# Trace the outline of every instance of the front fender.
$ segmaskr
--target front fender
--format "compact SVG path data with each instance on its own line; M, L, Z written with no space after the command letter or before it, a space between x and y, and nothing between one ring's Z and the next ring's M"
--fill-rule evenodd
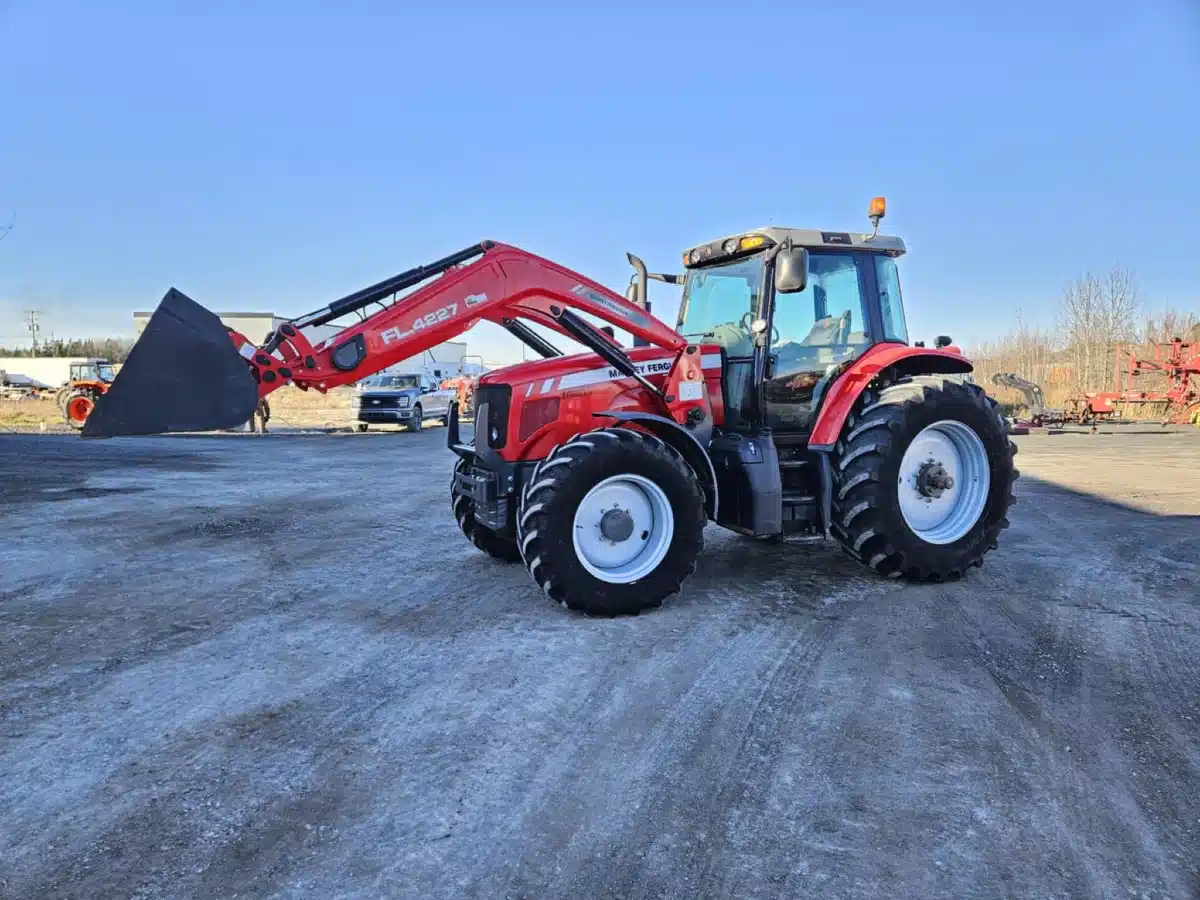
M704 492L706 513L715 522L718 505L718 495L715 471L708 453L695 436L674 421L665 417L638 411L620 411L610 410L591 414L599 418L610 418L617 421L638 424L670 445L681 454L696 474Z
M957 351L912 347L904 344L882 343L873 346L851 363L826 389L809 440L809 449L817 451L832 451L847 418L862 392L871 381L887 369L898 375L937 374L961 374L973 371L973 364Z

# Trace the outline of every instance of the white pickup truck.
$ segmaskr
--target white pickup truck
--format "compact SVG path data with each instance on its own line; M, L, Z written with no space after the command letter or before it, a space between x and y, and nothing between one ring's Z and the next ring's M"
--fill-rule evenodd
M352 405L352 414L358 431L366 432L372 424L406 425L409 431L420 431L425 421L438 420L445 424L448 419L450 403L457 393L452 390L442 390L434 377L421 373L388 373L371 376L358 383Z

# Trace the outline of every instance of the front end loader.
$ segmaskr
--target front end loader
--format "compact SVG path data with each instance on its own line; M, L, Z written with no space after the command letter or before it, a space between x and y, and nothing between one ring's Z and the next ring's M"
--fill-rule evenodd
M1013 502L1015 449L996 403L968 377L973 365L947 340L932 348L908 344L897 262L906 250L901 239L878 234L884 200L875 198L870 211L872 234L770 227L738 233L687 249L681 275L650 275L634 256L635 280L624 297L571 270L510 245L486 241L357 292L280 327L260 347L222 325L217 317L172 288L164 298L121 372L84 426L84 437L214 430L245 422L258 399L285 384L321 391L353 382L462 333L483 319L498 323L543 358L483 374L475 391L470 435L453 405L447 429L448 448L457 456L450 484L450 508L467 540L493 558L523 564L536 584L553 600L591 615L623 615L658 607L695 570L708 522L756 539L810 534L836 541L847 554L884 577L923 581L959 578L996 548ZM645 288L650 278L683 285L675 329L649 314ZM322 343L312 345L301 330L356 312L364 318ZM589 351L566 356L533 324L571 338ZM616 328L632 335L632 348L616 341Z

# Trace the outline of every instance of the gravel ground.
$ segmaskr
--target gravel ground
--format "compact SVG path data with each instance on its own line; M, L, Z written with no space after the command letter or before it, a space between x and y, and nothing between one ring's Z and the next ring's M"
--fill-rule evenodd
M415 434L190 437L81 442L71 437L0 436L0 896L7 898L486 897L1197 898L1200 882L1200 437L1181 434L1020 437L1018 504L1000 550L959 585L918 587L879 580L826 545L760 545L711 527L699 571L663 609L631 620L587 620L547 601L520 567L493 562L465 543L450 516L444 429Z

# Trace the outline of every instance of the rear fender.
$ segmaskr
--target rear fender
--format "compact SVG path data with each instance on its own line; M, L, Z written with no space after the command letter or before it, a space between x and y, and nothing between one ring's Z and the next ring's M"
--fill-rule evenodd
M923 374L961 374L973 371L973 364L957 351L910 347L902 344L885 343L875 345L853 362L829 384L822 398L821 406L809 439L809 450L828 452L832 450L847 418L864 389L878 376L886 372L892 377Z
M706 513L715 522L718 505L718 495L715 471L708 453L695 436L671 419L639 411L606 411L592 413L596 417L613 419L620 423L637 424L661 439L679 452L695 473L704 492Z

